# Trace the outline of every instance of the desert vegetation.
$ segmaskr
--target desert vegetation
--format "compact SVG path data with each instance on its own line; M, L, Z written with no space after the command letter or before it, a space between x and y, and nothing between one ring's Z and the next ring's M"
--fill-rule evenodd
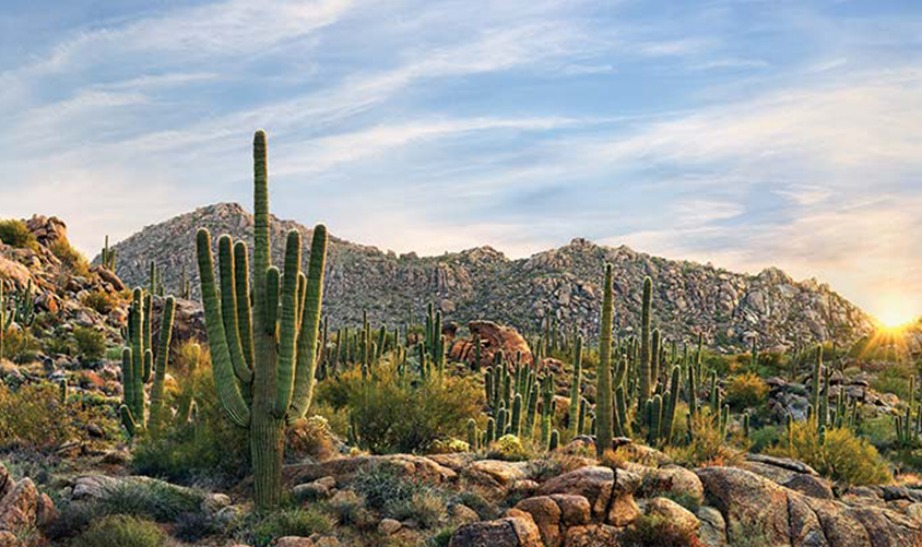
M594 322L565 321L566 301L509 325L474 316L466 326L434 294L397 324L379 323L363 308L360 321L335 323L325 311L327 277L341 275L329 260L326 227L288 231L281 246L270 215L266 134L254 137L254 216L246 238L221 233L215 242L204 225L194 234L196 277L182 269L178 284L167 266L146 261L147 282L130 289L115 272L125 255L106 242L92 265L71 247L59 219L0 221L0 544L18 545L431 545L559 546L564 545L799 545L807 536L827 545L913 545L922 533L922 411L917 384L922 324L890 332L862 327L838 339L805 338L787 346L766 343L757 332L736 338L697 327L672 333L658 321L655 303L663 294L654 268L628 289L620 282L610 256L595 253Z

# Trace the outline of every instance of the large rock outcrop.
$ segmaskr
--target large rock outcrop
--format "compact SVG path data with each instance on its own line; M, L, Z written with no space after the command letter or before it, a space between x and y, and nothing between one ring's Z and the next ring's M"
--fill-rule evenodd
M533 333L549 315L586 333L596 333L601 301L602 262L614 264L618 331L623 334L639 323L642 281L647 274L656 281L653 299L655 322L667 333L690 336L703 332L719 345L745 346L749 337L756 336L764 347L856 336L871 329L867 315L823 284L814 281L796 282L778 269L767 269L757 275L735 274L715 267L684 261L672 261L633 251L625 246L614 248L597 245L582 239L575 239L568 245L513 261L488 246L432 257L392 253L331 237L324 309L335 325L359 323L365 310L374 323L400 324L406 320L408 310L421 318L427 304L434 301L449 319L462 323L484 317ZM167 291L177 292L183 267L196 277L194 235L199 226L248 240L253 217L237 204L219 204L201 208L146 228L116 245L119 276L133 285L147 281L149 260L155 260L163 271ZM276 259L282 258L283 233L294 228L302 233L302 241L310 241L310 230L294 222L272 219ZM197 291L197 280L193 279L193 292Z

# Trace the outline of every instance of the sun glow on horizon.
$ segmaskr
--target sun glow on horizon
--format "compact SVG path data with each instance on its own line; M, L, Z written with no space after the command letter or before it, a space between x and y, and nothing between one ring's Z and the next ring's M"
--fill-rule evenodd
M913 310L910 304L896 295L891 295L879 304L879 309L873 314L881 328L888 330L900 330L911 325L919 319L920 315L917 310Z

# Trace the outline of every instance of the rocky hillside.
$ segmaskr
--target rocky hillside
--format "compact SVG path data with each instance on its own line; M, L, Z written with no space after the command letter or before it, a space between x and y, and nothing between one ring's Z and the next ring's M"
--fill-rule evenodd
M560 248L538 253L526 259L512 260L488 246L432 257L418 257L413 253L398 255L332 237L329 253L325 309L334 324L353 324L361 320L363 309L368 311L373 321L401 325L410 317L419 319L427 303L434 301L449 319L461 323L484 316L534 333L549 312L566 325L577 325L583 332L594 333L600 308L602 263L609 260L615 267L616 325L623 334L639 323L642 278L649 274L655 281L654 307L656 323L667 332L690 337L701 331L714 343L724 346L744 346L755 335L763 347L788 346L820 340L855 337L870 330L870 320L861 310L823 284L813 281L797 282L778 269L767 269L755 276L732 273L712 266L651 256L623 246L611 249L579 238ZM129 284L147 284L149 260L154 260L162 270L166 291L178 291L183 268L193 280L193 296L197 290L194 242L197 227L207 227L215 234L229 233L237 239L251 232L252 216L238 204L216 204L150 226L114 246L118 253L117 274ZM273 219L274 260L282 259L283 233L297 228L308 242L311 230L293 221Z

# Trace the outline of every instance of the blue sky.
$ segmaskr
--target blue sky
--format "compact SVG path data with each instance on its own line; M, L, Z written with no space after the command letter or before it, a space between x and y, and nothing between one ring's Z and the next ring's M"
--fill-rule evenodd
M225 1L220 2L47 0L0 3L0 216L60 215L80 248L93 254L107 233L115 239L197 206L220 201L250 202L250 140L256 127L269 131L273 211L308 224L323 221L340 237L388 249L432 254L489 244L516 258L565 243L574 237L751 272L776 264L798 278L817 277L875 314L902 315L922 311L922 2L768 1L393 0Z

